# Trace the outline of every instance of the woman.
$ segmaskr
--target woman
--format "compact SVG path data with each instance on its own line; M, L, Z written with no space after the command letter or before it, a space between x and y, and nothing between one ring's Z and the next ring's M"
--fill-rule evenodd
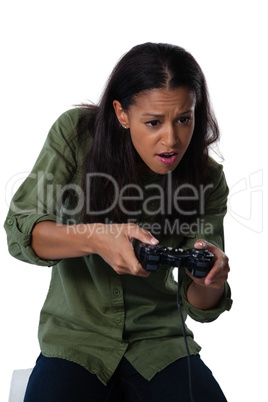
M188 360L183 334L184 326L179 317L177 305L177 284L173 277L172 268L162 267L155 273L150 274L142 268L134 252L137 242L175 247L207 249L214 254L214 265L205 279L196 279L185 269L180 269L179 303L185 320L188 313L193 319L203 322L215 320L222 312L231 308L230 290L227 280L229 270L228 259L224 253L223 220L225 214L228 189L221 166L208 156L208 147L218 139L219 130L210 106L204 75L194 58L182 48L165 44L146 43L132 48L117 64L98 105L82 105L63 114L52 126L42 150L31 173L14 196L5 225L7 231L10 253L15 257L30 263L53 267L50 289L40 315L39 336L41 351L28 385L24 402L81 401L226 401L218 384L199 356L200 346L194 341L192 332L185 327L189 356Z

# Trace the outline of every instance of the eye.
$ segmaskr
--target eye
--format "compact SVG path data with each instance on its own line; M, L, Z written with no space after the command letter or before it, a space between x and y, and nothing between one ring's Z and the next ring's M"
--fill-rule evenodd
M147 125L151 127L156 127L160 122L157 120L154 120L146 122L146 126Z
M185 125L189 123L191 119L190 117L180 117L178 120L179 123Z

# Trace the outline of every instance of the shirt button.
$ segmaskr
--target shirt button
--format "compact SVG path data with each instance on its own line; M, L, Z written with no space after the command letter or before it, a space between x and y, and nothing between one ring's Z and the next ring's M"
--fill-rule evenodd
M113 295L118 297L120 294L120 290L116 289L114 289L113 294Z
M7 219L7 224L10 226L14 225L13 224L13 220L14 219L11 218Z
M119 316L118 319L117 317L115 321L116 323L117 324L121 323L122 320Z
M123 347L125 344L122 340L120 343L120 347L121 345Z

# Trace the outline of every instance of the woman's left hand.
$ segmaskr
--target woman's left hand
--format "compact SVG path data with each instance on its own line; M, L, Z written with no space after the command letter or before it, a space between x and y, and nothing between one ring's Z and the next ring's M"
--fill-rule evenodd
M201 279L193 277L187 270L187 273L192 279L195 283L199 285L217 289L221 288L226 280L227 280L230 269L229 264L229 260L225 253L221 250L212 244L203 239L199 239L195 242L194 247L198 249L205 249L213 253L214 257L214 263L210 271L206 277Z

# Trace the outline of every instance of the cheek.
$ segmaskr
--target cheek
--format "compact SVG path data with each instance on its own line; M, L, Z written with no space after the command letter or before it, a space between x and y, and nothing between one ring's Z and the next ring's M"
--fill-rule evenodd
M132 143L137 153L144 163L151 168L151 166L154 154L155 146L151 138L148 138L148 134L147 132L147 136L143 133L138 133L142 135L131 135L131 137Z
M143 128L143 127L138 126L133 126L131 127L130 128L130 136L133 144L136 150L138 149L141 150L147 148L149 145L150 147L150 139L148 135Z
M150 154L150 150L151 151L153 147L151 143L150 142L145 140L141 138L139 139L137 138L132 141L134 147L139 154L141 156L146 158L146 155Z

